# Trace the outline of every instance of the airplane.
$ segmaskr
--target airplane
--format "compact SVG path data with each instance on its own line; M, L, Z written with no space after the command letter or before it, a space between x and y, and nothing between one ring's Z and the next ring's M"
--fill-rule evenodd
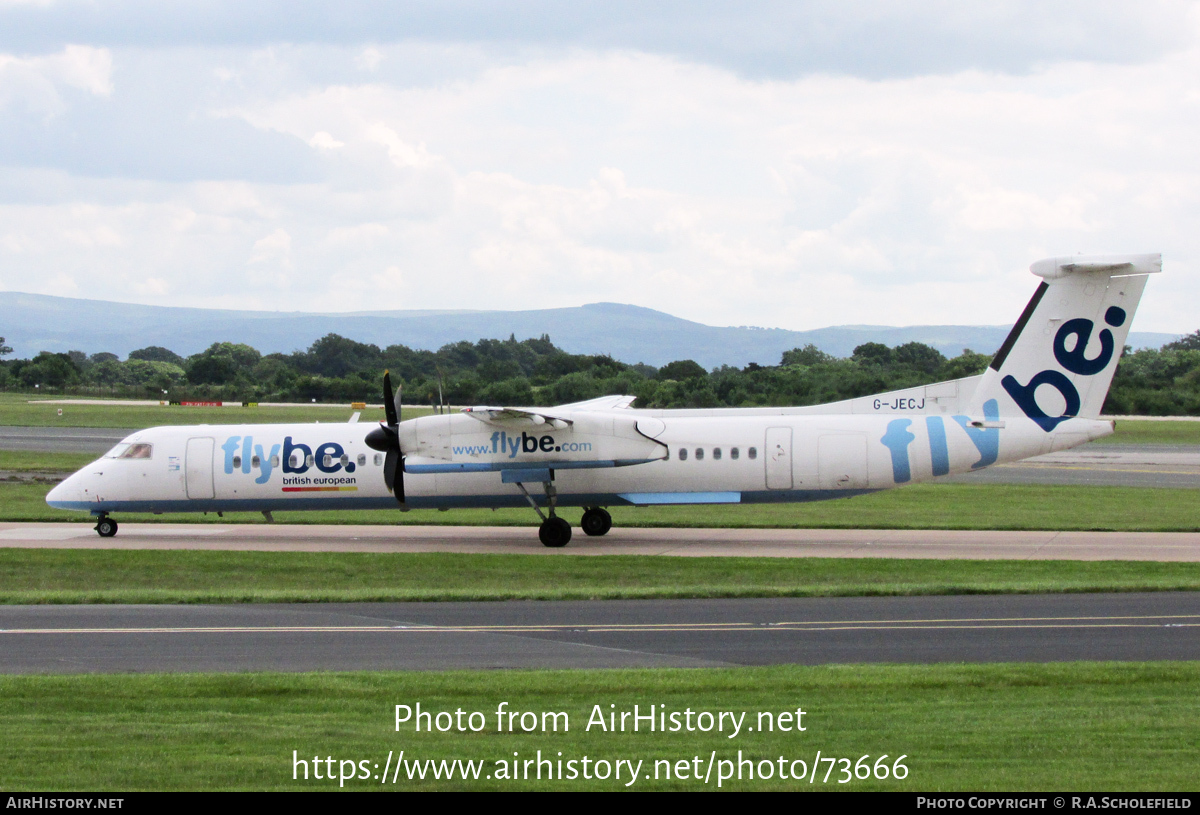
M258 511L271 521L273 511L321 509L496 507L531 506L541 519L539 538L548 547L566 546L573 529L556 511L563 506L584 507L580 528L589 536L603 536L613 527L609 507L794 502L850 497L1070 448L1112 434L1114 425L1098 417L1149 274L1161 272L1161 254L1045 258L1029 268L1042 281L987 369L980 375L816 406L766 408L638 409L632 396L611 396L552 407L478 406L401 421L388 374L384 376L385 420L372 429L358 423L156 427L136 432L49 491L49 506L93 513L101 537L118 533L113 513Z

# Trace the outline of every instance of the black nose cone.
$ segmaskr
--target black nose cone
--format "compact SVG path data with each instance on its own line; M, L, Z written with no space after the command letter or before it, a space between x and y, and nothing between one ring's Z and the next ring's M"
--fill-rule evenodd
M365 438L365 442L368 446L377 451L384 452L393 449L397 446L397 438L395 430L382 424L370 432Z

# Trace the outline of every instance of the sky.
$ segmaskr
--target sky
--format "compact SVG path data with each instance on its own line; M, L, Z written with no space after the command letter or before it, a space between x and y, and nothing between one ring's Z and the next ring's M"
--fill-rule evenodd
M258 2L129 0L0 0L0 289L144 304L317 312L407 309L533 309L619 301L706 323L808 329L837 325L1005 324L1013 322L1036 286L1029 264L1055 255L1163 252L1165 273L1149 283L1134 328L1179 333L1200 329L1197 229L1200 219L1200 5L1172 0L1025 2L744 0L740 2L604 0Z

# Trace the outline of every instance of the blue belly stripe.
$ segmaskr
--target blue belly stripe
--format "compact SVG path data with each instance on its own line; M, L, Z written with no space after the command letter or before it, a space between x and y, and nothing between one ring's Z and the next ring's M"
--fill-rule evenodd
M741 503L741 492L663 492L661 493L623 493L618 496L634 505L695 504L722 504Z

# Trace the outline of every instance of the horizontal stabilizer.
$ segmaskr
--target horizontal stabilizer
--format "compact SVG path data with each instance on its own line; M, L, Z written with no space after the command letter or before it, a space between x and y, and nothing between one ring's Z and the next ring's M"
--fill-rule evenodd
M1097 256L1068 256L1051 258L1040 260L1031 265L1030 270L1033 274L1048 280L1060 278L1070 274L1102 273L1108 275L1121 275L1158 273L1162 271L1161 254L1152 254Z

